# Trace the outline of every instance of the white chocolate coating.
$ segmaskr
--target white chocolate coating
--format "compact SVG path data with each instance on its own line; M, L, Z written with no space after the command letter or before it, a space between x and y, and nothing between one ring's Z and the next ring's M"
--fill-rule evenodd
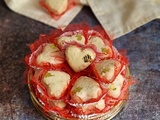
M75 42L80 43L78 44L83 44L84 46L85 42L85 38L82 34L78 33L75 34L70 36L62 36L58 38L58 43L61 47L66 41L66 43Z
M49 106L54 107L56 106L60 108L60 109L64 109L66 107L66 103L62 100L48 100L48 102Z
M74 45L70 46L66 49L65 53L66 57L66 59L68 62L68 63L72 69L76 72L79 72L87 68L92 62L95 58L96 57L96 53L90 48L88 48L82 49L76 46L72 46ZM87 56L91 57L90 58L89 61L84 61L89 59L86 58L88 58Z
M73 86L71 90L71 97L74 99L76 99L77 96L83 100L85 102L93 98L98 98L99 96L102 92L102 91L98 83L93 79L89 77L85 76L80 76L82 77L79 77Z
M64 58L64 56L54 44L47 44L44 48L42 52L43 53L41 53L37 56L37 60L36 58L38 64L44 63L57 64L63 63L63 61L59 59L57 59L57 57L62 58Z
M67 8L68 4L68 0L44 0L46 1L46 5L47 4L54 14L60 14L64 12Z
M97 36L92 36L89 40L88 44L92 44L96 46L98 50L98 51L103 52L102 49L106 48L107 50L107 46L106 46L101 38Z
M105 86L108 90L109 88L108 93L109 95L115 98L118 98L120 96L122 87L124 82L124 78L120 73L113 82L114 83L106 84L105 85Z
M96 108L100 110L101 110L105 108L105 100L104 99L100 99L98 102L90 103L83 105L82 108L83 112L87 112L85 111L89 108Z
M60 71L48 71L44 76L42 80L42 84L46 87L48 94L57 98L60 98L62 93L66 90L70 82L70 75L64 72Z
M108 60L104 60L96 64L95 67L98 72L98 73L101 77L105 77L107 80L111 81L113 78L115 73L115 69L121 67L120 63L117 61L110 59Z

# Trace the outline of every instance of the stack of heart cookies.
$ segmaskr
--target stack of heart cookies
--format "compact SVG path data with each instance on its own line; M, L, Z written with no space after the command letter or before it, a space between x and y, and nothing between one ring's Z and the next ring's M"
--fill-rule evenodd
M63 30L65 31L58 30L54 32L49 35L41 35L39 39L30 45L31 53L25 58L26 62L29 67L29 78L28 83L30 87L30 91L42 108L43 110L43 114L47 114L49 116L58 116L64 119L88 119L97 116L106 114L123 101L127 99L128 89L130 84L129 81L129 75L127 74L128 68L128 62L124 54L123 55L112 45L112 41L105 32L101 29L88 28L88 29L82 27L77 30Z

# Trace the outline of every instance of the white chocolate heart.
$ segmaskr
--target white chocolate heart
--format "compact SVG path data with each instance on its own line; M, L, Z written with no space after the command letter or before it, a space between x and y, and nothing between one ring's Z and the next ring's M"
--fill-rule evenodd
M66 52L65 50L66 59L68 62L68 63L72 69L76 72L79 72L87 68L92 62L95 58L96 57L96 53L90 48L88 48L82 49L76 46L72 45L72 46L67 47Z
M60 71L48 71L44 76L42 80L42 84L46 87L48 94L55 97L59 99L61 96L61 94L63 94L67 88L70 82L70 75L64 72Z
M96 46L98 50L98 51L103 52L102 49L102 48L106 48L106 46L101 38L97 36L92 36L89 40L88 44L92 44Z
M122 87L124 82L124 78L120 73L113 82L113 83L108 84L104 84L104 87L107 89L109 89L108 92L109 95L115 98L118 98L120 96Z
M96 108L100 110L104 109L106 105L105 104L105 100L103 99L98 100L100 101L95 102L82 105L81 107L84 113L85 112L88 110L90 110L90 108Z
M71 90L71 97L77 101L78 102L80 101L76 99L77 97L77 96L82 100L85 102L93 98L97 98L101 95L102 91L99 84L93 79L89 77L85 76L82 76L78 78L74 84Z
M78 33L75 34L70 36L62 36L58 38L58 43L60 46L64 46L63 45L66 41L68 43L73 42L77 42L79 44L83 44L84 46L85 42L85 38L82 34Z
M45 63L56 64L54 65L63 63L64 56L54 44L52 44L46 43L48 44L43 44L44 48L42 52L43 53L41 53L38 55L36 60L38 64Z
M90 44L95 45L97 49L99 52L104 54L108 57L111 53L112 52L111 48L107 45L106 46L103 40L101 40L103 39L97 36L93 36L89 39L88 44Z
M48 99L48 102L49 106L54 107L56 106L57 107L62 110L66 107L66 104L62 99L58 100Z
M46 0L46 4L47 4L54 14L60 14L64 12L67 8L68 4L68 0Z
M105 78L111 82L113 80L115 73L115 72L120 71L121 65L121 63L120 62L113 59L108 59L110 60L105 60L95 64L95 66L96 70L101 78Z

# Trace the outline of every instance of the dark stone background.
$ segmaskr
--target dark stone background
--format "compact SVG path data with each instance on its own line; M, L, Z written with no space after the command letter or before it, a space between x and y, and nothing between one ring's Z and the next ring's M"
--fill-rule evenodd
M37 111L34 107L31 101L28 90L27 85L23 83L23 75L25 67L21 60L29 51L27 44L29 44L38 39L39 34L45 33L49 33L53 28L28 18L15 13L8 9L3 0L0 0L0 120L45 120ZM129 98L124 109L112 120L160 120L160 19L156 19L138 28L132 32L119 38L114 41L115 46L119 49L124 49L127 51L127 55L130 61L130 66L131 74L138 80L137 84L131 87ZM77 23L86 20L91 26L99 24L99 23L91 11L89 7L84 7L83 9L76 17L71 23Z

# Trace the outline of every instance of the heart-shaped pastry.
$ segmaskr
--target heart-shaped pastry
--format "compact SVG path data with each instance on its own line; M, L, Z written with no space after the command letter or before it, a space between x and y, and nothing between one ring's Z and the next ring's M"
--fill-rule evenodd
M67 88L70 82L70 75L64 72L60 71L56 71L50 70L52 71L47 71L42 80L42 83L45 87L46 88L49 95L54 97L58 99L61 97Z
M79 33L75 33L74 35L64 36L60 36L58 39L58 44L61 48L62 47L66 44L64 43L68 43L75 42L79 44L83 44L84 46L85 42L85 38L84 35L83 35ZM72 33L67 33L70 34Z
M103 39L97 36L92 36L89 40L88 44L92 44L95 45L98 51L105 54L111 54L112 51L110 47L108 46L110 45L106 45L103 40Z
M62 14L67 8L68 4L68 0L47 0L45 1L48 6L52 11L54 14Z
M60 64L64 62L63 58L64 60L64 54L58 49L59 48L54 45L54 44L46 43L48 44L44 44L41 46L43 49L43 51L37 56L36 60L37 64L42 65L45 63L48 63L54 65Z
M119 61L112 59L107 59L109 60L104 60L99 62L95 64L95 68L94 71L96 74L98 78L100 78L101 81L105 83L106 83L110 82L109 83L113 82L113 81L121 70L123 66L122 65Z
M68 62L68 63L72 69L76 72L79 72L87 68L92 62L95 59L96 55L96 54L93 49L89 48L84 48L84 49L74 45L70 45L72 46L67 47L66 52L65 50L66 59Z
M89 77L85 76L82 76L78 78L74 84L71 90L71 95L72 99L76 100L76 102L83 102L81 101L85 102L91 99L97 99L102 93L102 91L99 84L93 79ZM80 101L79 99L80 97Z

